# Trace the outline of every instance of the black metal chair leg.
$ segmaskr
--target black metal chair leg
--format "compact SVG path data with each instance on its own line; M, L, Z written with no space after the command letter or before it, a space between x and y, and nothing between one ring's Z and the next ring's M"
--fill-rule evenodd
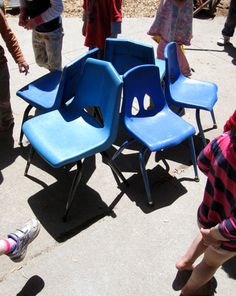
M133 139L129 139L131 140L127 140L123 143L122 144L118 150L116 151L112 157L112 161L114 161L122 152L127 146L135 142L137 140Z
M110 158L107 152L103 151L104 152L101 152L102 157L104 157L104 158L116 176L122 180L127 187L129 185L127 181L120 170L118 168L115 164Z
M149 150L146 148L139 152L139 161L141 172L143 179L145 187L145 189L147 196L149 206L154 204L152 199L151 194L149 182L147 172L145 168L145 153Z
M213 109L211 112L211 116L213 121L213 128L217 128L217 125L214 113Z
M30 111L33 107L32 105L28 105L25 110L23 116L21 127L21 129L19 141L19 145L22 145L22 141L24 133L23 134L23 130L22 128L24 123L27 119Z
M198 182L199 182L199 178L198 174L197 165L196 156L194 144L193 137L191 137L187 140L189 140L189 144L191 155L192 162L194 169L195 177L195 181Z
M204 146L204 148L207 144L204 134L201 123L200 116L200 109L196 109L196 119L199 131L200 136L202 140Z
M63 217L63 218L64 223L67 219L68 213L74 198L76 191L81 179L82 175L82 162L80 159L77 163L77 167L76 174L73 180L70 191L68 197L66 207L65 213Z
M34 150L33 146L31 146L30 149L28 157L26 166L24 174L24 176L26 176L28 172L31 162L35 153L35 148Z

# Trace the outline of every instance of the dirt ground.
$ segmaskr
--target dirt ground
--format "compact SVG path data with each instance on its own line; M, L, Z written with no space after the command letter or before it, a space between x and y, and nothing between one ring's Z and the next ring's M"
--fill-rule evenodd
M153 17L155 14L157 8L160 1L158 0L123 0L122 12L124 17ZM65 8L64 15L69 17L70 16L81 16L82 14L82 6L83 0L64 0L64 4ZM227 15L228 8L230 0L220 0L220 2L217 6L216 15Z

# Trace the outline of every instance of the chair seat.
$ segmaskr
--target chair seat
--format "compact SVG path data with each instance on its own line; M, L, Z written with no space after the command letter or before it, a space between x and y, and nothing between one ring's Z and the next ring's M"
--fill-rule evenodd
M167 108L166 107L161 111L154 116L140 117L137 116L133 117L125 117L125 124L127 128L134 137L139 139L144 145L148 147L150 151L157 151L174 146L180 143L189 137L195 134L195 130L193 126L188 123Z
M181 74L181 75L176 82L170 85L170 89L171 95L175 100L174 105L181 105L181 107L192 108L203 109L209 111L213 110L213 107L217 100L217 85L214 83L196 80L187 78Z
M58 70L54 71L49 73L43 76L24 87L19 90L18 90L16 94L30 104L37 108L44 109L48 111L55 106L55 99L57 95L59 84L61 77L62 72Z
M72 114L70 108L63 109L57 110L32 118L24 123L23 128L25 134L29 141L39 154L52 166L56 168L79 160L95 154L110 147L110 142L107 141L109 135L104 130L97 121L85 112L78 114Z
M160 75L160 80L162 81L165 75L165 70L166 72L165 66L166 68L165 61L166 60L156 59L155 60L155 65L158 66Z

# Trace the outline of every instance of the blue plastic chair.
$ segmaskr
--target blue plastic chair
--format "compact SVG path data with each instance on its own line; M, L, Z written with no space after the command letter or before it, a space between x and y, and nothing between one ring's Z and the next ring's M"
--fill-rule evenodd
M98 49L92 49L66 65L63 69L63 71L56 70L45 75L25 86L16 92L17 95L24 100L29 104L24 112L21 128L21 132L20 136L19 143L22 144L23 134L22 128L23 124L28 118L30 110L34 107L45 112L47 112L58 108L69 100L74 97L77 84L83 70L84 64L88 57L95 58L97 57Z
M181 73L177 57L176 44L175 42L170 42L166 47L164 52L166 64L165 87L165 93L167 102L171 105L174 105L181 108L191 108L196 109L196 119L200 136L205 147L206 145L206 141L203 130L200 118L200 110L205 110L211 112L213 123L213 128L217 127L215 118L213 108L217 100L217 91L218 89L216 84L209 82L196 80L187 78Z
M120 75L124 75L127 71L136 66L144 64L155 64L159 67L161 80L164 78L165 72L165 60L155 59L154 54L154 50L152 46L146 44L135 42L131 40L118 38L119 39L113 38L107 38L105 45L104 60L111 62L114 67Z
M158 67L154 65L144 65L140 66L137 66L126 73L123 78L123 99L122 112L124 124L129 133L133 137L129 140L125 141L113 156L114 161L122 151L126 147L134 141L137 141L143 145L143 149L139 153L139 162L147 196L148 202L151 206L153 204L147 173L145 167L145 155L147 151L154 152L169 148L179 144L186 139L188 138L191 152L192 162L194 166L195 180L199 181L197 169L195 150L193 142L193 135L196 133L194 127L170 110L166 102L162 89L160 80ZM152 101L152 108L145 108L145 100L148 96Z
M82 160L100 152L115 174L124 182L126 181L122 174L111 161L105 151L112 145L115 140L117 135L119 116L119 110L122 86L122 81L116 71L111 64L107 62L89 58L85 63L81 77L77 84L75 97L70 104L63 105L56 110L51 111L32 118L26 121L23 125L23 130L32 147L30 152L25 171L26 176L35 150L51 167L57 168L76 163L77 169L68 197L64 219L66 218L82 175ZM88 107L95 107L99 108L102 118L103 124L96 120L87 110Z

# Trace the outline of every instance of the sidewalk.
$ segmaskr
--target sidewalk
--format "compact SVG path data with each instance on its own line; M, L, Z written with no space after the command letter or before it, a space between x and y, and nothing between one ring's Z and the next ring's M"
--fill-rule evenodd
M25 137L23 149L18 146L21 122L26 103L15 96L16 90L47 72L35 65L31 41L31 34L17 25L17 18L9 18L10 25L17 36L30 67L30 74L26 76L19 74L17 66L8 54L11 79L12 105L15 118L13 138L0 138L0 226L0 234L2 238L17 226L33 216L37 217L42 224L41 232L36 240L30 246L25 260L17 264L13 263L5 256L1 256L0 285L1 295L84 296L160 296L180 295L171 286L176 273L175 262L183 253L194 237L197 231L196 212L204 191L205 177L200 173L200 183L193 182L193 169L186 158L188 152L187 147L176 148L166 155L171 168L169 174L165 173L161 163L155 163L155 155L151 156L147 166L152 186L152 193L156 204L152 209L146 206L142 180L138 172L137 154L132 149L125 152L119 163L131 187L121 192L117 185L108 166L102 163L100 156L87 160L84 183L79 189L68 218L68 223L63 223L61 219L66 201L65 197L72 181L73 171L68 174L48 167L39 157L35 157L35 163L29 168L30 179L23 176L28 149ZM211 139L222 131L223 125L236 107L235 95L236 91L236 48L232 46L226 50L216 45L225 19L221 16L211 20L194 19L194 36L191 47L185 50L191 66L195 71L192 77L217 83L219 90L219 99L214 109L219 129L206 131L206 138ZM81 34L82 23L80 18L65 18L64 23L65 34L63 53L63 64L67 63L85 51ZM149 17L138 19L124 19L122 37L156 45L146 33L153 20ZM216 272L217 296L234 296L236 289L235 259ZM204 128L212 128L211 116L207 113L203 113L202 121ZM196 126L194 112L188 110L184 118ZM111 207L113 210L110 215L104 216ZM235 36L231 42L236 46Z

